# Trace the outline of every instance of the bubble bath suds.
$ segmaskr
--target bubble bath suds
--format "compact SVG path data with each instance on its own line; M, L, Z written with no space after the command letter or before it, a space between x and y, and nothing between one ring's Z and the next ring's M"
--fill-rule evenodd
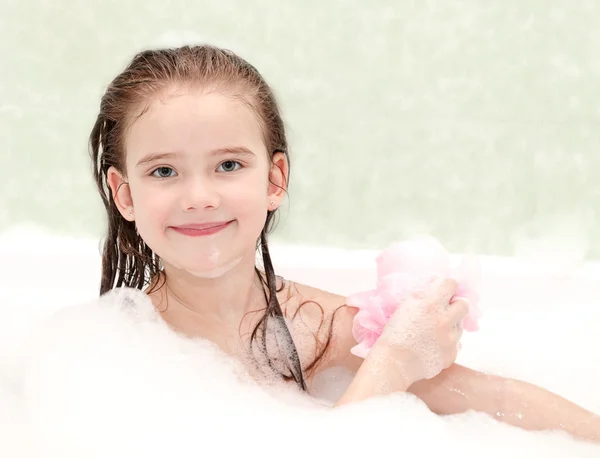
M138 291L122 289L96 300L99 272L98 241L65 239L22 229L0 235L0 308L0 457L258 456L449 456L472 457L540 456L549 457L600 457L600 447L576 441L561 432L527 432L495 421L489 416L472 412L449 417L438 417L413 395L393 395L333 410L327 405L341 395L351 375L337 367L317 378L314 394L327 400L299 396L291 387L273 386L266 390L255 384L236 361L224 357L212 343L178 337L158 316L147 297ZM593 294L600 282L598 266L586 265L579 273L548 280L540 269L525 265L518 271L514 260L488 258L484 265L490 278L483 291L481 332L465 335L458 362L479 370L536 383L590 410L600 413L600 396L597 389L600 375L595 352L600 346L598 296ZM311 267L309 261L320 253L302 248L302 259L293 249L273 247L279 274L325 287L328 278L324 268ZM349 268L343 257L352 254L340 253L338 258L346 270L327 266L333 287L344 294L363 287L352 280L354 274L368 281L372 257ZM331 260L331 251L319 255Z

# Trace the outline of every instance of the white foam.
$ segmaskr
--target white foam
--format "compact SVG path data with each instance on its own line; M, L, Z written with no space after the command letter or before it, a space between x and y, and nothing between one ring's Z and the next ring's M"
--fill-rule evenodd
M251 382L242 369L207 342L177 337L156 315L147 298L138 292L117 291L101 300L96 299L99 274L97 241L54 236L33 231L0 235L0 317L0 456L89 457L176 456L351 456L382 455L488 457L498 456L599 457L600 447L578 442L560 433L531 433L493 421L485 415L472 413L443 418L431 413L421 401L410 395L397 395L335 409L296 394L290 387L265 390ZM562 297L555 299L553 310L528 300L546 296L525 280L538 276L524 267L516 275L513 260L486 259L486 272L496 272L484 291L490 307L483 305L482 331L464 337L459 362L472 367L537 383L599 413L600 397L596 388L600 377L595 350L600 347L598 296L577 296L579 302L563 304L572 284L585 285L587 280L598 282L599 277L582 275L561 284ZM320 396L338 398L350 374L335 368L322 376ZM346 271L331 264L329 272L337 275L338 287L349 291L362 285L347 283L362 271L372 273L373 258ZM513 291L511 304L495 299L496 287L508 284L510 278L521 278L522 290ZM280 271L291 277L302 258L280 258L286 249L273 248ZM311 272L308 261L304 269L296 269L302 280L323 281L324 269ZM318 250L302 250L305 261L331 257Z

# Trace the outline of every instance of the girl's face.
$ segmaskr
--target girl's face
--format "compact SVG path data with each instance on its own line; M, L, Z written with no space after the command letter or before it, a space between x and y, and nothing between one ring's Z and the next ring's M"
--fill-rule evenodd
M192 91L173 91L152 102L148 110L133 122L126 134L125 143L127 178L122 177L114 168L109 169L108 179L118 208L126 219L135 221L139 234L145 242L161 259L165 266L169 265L203 277L219 276L245 258L254 257L256 242L264 225L268 210L274 210L281 202L287 169L286 157L278 153L271 162L270 152L266 150L260 125L254 111L240 102L216 93L204 93Z

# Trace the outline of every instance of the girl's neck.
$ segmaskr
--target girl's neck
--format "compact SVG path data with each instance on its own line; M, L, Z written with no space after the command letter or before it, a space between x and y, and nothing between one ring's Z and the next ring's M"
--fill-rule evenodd
M155 306L165 321L175 330L191 337L202 337L213 341L225 351L230 352L239 343L239 339L251 331L261 313L249 313L263 310L266 305L261 280L255 273L255 259L254 254L243 259L234 267L217 278L201 278L185 271L166 265L163 272L152 283L147 292Z

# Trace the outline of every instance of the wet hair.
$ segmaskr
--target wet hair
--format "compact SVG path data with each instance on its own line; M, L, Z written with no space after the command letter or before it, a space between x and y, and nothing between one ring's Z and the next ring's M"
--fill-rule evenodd
M233 52L212 46L205 45L170 49L147 50L135 55L125 70L111 82L101 100L99 113L90 135L89 144L94 177L107 214L107 231L102 250L102 269L100 296L113 288L124 286L141 289L160 276L161 268L160 258L141 238L134 223L123 218L116 206L107 179L107 173L111 165L126 177L124 136L133 122L146 111L151 101L173 87L209 88L235 98L253 110L261 126L264 142L271 157L278 152L284 153L289 163L288 147L284 125L276 99L268 84L254 67ZM267 352L267 330L274 327L280 354L278 360L283 354L284 370L276 370L285 379L293 379L301 390L307 389L300 359L277 297L277 282L268 247L268 236L273 226L275 211L269 211L256 245L262 256L264 275L257 266L254 271L262 283L266 305L264 313L252 332L250 341L251 349L256 342L271 368L280 367ZM312 367L324 355L324 348L316 359L307 369ZM327 343L331 339L331 330Z

